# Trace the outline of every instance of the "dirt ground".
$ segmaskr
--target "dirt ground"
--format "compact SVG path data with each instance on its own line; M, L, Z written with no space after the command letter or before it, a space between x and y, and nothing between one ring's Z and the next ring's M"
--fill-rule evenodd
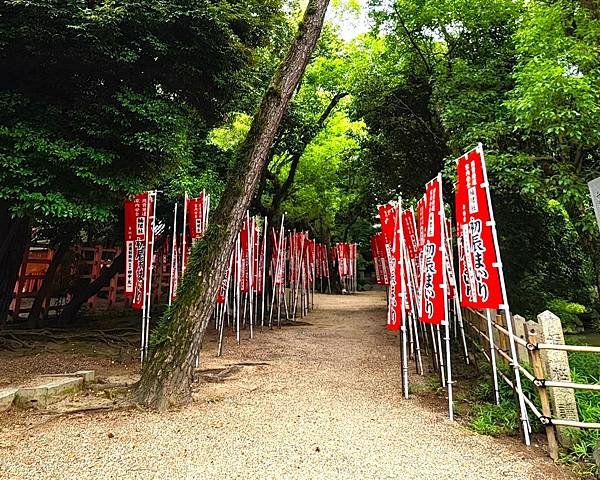
M162 413L133 409L51 417L41 413L9 413L0 420L0 478L73 479L214 479L415 479L567 479L571 475L553 464L539 447L527 449L515 442L482 436L446 419L443 403L413 395L409 401L401 397L398 341L393 333L385 331L385 299L382 293L372 292L348 296L317 296L315 310L305 319L307 323L259 333L250 341L246 330L241 347L228 336L224 356L217 358L215 341L205 343L200 366L207 370L239 366L223 383L202 383L192 405ZM91 367L99 370L100 375L132 378L139 367L136 360L59 352L40 352L36 361L1 356L0 361L0 382L39 374L45 359L48 369L78 370Z

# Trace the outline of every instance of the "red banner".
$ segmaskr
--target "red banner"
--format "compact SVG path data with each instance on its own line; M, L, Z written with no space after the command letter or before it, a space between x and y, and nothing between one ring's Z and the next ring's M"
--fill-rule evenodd
M124 235L125 259L125 290L124 295L127 297L133 297L134 293L135 275L135 241L137 237L136 234L136 216L135 199L131 200L126 200L124 207L124 224L125 228Z
M240 289L242 293L248 293L251 287L250 282L251 282L250 267L250 260L253 237L253 219L247 217L244 221L240 235L241 258L240 263Z
M491 222L491 207L488 194L489 187L486 182L485 164L482 151L475 149L457 160L456 210L457 234L459 238L459 266L460 288L460 302L462 306L481 309L490 308L495 309L499 308L503 301L495 248L493 226Z
M187 203L187 219L189 234L193 244L196 240L202 236L204 232L204 196L202 192L198 198L188 198Z
M125 248L126 252L125 265L125 295L132 298L132 308L141 309L144 303L144 285L151 267L152 255L146 260L147 252L151 252L152 246L151 241L153 208L152 195L148 192L137 195L125 203ZM146 285L148 292L151 285Z
M383 274L383 285L389 285L390 280L390 270L386 248L386 244L384 236L382 232L376 233L376 246L381 266L381 270Z
M398 208L390 204L379 206L382 233L385 241L386 254L388 261L390 275L389 280L388 322L387 329L392 330L399 330L401 326L401 305L400 264L399 260L400 258L399 224L400 222Z
M445 282L444 246L443 206L441 202L441 182L439 176L426 185L426 198L423 219L424 237L421 279L421 305L420 320L425 323L440 324L446 319L446 296L443 286Z
M323 266L322 270L323 272L323 276L326 278L330 278L329 275L328 251L328 250L326 245L322 245L322 258Z
M402 214L402 221L404 236L410 260L416 259L418 252L418 240L416 231L414 214L411 208L410 210L405 210Z
M232 251L224 278L218 291L216 299L216 303L220 304L224 304L227 296L227 292L232 269L233 259L234 255L234 251Z
M381 259L377 247L377 235L372 235L370 239L370 243L373 262L374 269L376 277L376 283L379 285L384 285L383 281L384 277L382 269Z
M422 247L424 242L425 230L426 204L426 196L420 199L417 203L418 228L417 235L418 233L418 238L419 252Z

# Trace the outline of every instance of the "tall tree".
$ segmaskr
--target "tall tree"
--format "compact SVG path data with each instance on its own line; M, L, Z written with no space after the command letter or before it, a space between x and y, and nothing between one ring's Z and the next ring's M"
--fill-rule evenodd
M166 313L153 337L151 355L144 365L138 388L138 400L143 404L162 408L190 400L195 363L205 331L211 318L216 292L224 276L228 258L267 160L268 154L284 114L309 60L320 34L329 0L310 0L294 41L286 57L280 64L256 114L247 137L240 149L235 166L206 235L193 249L186 275L173 308Z

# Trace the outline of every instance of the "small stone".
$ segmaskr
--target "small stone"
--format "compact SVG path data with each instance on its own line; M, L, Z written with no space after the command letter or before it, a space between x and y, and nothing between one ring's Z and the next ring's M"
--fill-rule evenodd
M108 433L108 438L112 438L110 439L114 438L114 434L111 432Z

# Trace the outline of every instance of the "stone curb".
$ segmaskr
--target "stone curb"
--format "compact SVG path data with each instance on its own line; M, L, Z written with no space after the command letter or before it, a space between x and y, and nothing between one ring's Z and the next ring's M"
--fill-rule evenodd
M95 378L95 371L91 370L83 370L67 375L61 375L51 376L52 380L42 385L26 387L0 389L0 412L5 411L13 406L17 408L25 409L32 408L45 408L50 404L58 401L65 396L82 390L84 384L93 382Z

